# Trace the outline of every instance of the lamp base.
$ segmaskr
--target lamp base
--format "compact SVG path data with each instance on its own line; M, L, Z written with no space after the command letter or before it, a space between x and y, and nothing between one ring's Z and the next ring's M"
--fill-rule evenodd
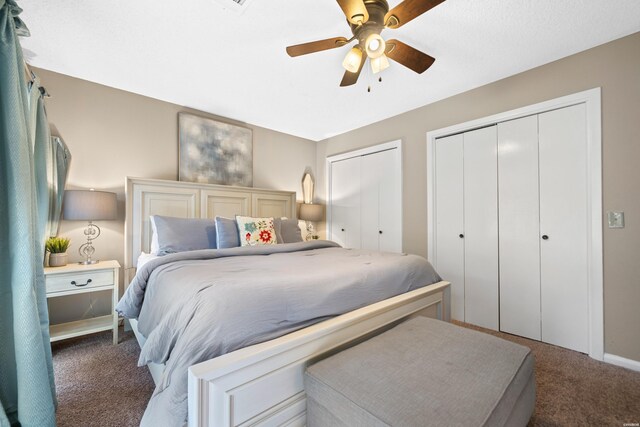
M95 252L92 242L99 236L101 232L100 228L96 225L89 221L88 227L84 232L87 238L87 242L80 246L78 250L79 254L85 258L84 261L79 262L80 265L91 265L96 264L100 261L92 259L92 257Z

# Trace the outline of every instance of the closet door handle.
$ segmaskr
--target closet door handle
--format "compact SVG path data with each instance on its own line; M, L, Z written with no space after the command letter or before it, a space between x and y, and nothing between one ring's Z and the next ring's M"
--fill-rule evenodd
M383 234L383 231L381 230L379 230L379 234Z
M547 235L542 235L542 239L544 240L548 240L549 238L549 236Z
M462 238L460 239L464 238L464 234L459 234L459 238Z
M345 230L346 229L342 228L341 231L344 232Z

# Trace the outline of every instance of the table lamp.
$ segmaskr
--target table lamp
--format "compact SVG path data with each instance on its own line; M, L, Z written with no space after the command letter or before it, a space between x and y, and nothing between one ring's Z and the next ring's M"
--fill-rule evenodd
M117 218L117 209L116 194L111 192L88 190L68 190L64 192L63 211L63 218L66 220L81 220L88 221L88 227L83 231L88 241L80 246L78 253L86 259L78 264L85 264L85 265L98 263L100 261L91 259L95 251L92 242L100 235L101 229L92 221L101 220L113 220Z
M307 226L307 233L306 240L312 239L318 237L314 237L314 230L312 222L322 221L323 217L323 205L317 204L305 203L300 205L300 219L305 221Z

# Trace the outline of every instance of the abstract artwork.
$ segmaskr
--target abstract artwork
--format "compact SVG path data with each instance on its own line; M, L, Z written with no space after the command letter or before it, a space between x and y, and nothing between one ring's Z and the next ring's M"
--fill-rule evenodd
M185 113L179 113L179 181L232 185L251 187L253 183L253 165L252 130L245 128Z

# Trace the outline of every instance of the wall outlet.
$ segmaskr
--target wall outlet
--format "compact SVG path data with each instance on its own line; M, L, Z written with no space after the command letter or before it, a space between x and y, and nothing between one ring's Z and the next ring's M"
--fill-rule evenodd
M611 228L624 228L624 212L620 211L619 212L613 211L609 211L608 213L607 211L608 219L608 227Z

